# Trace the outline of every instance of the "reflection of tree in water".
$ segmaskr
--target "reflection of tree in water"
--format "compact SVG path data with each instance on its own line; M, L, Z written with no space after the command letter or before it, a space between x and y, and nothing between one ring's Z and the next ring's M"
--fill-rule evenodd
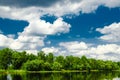
M6 74L0 73L0 80L6 80L7 76Z
M100 72L102 73L98 72L91 73L87 73L83 72L85 73L45 73L41 74L43 73L39 74L30 74L27 76L27 80L38 80L36 79L45 80L71 80L69 79L74 80L95 80L110 79L114 79L112 78L117 77L118 74L106 72Z
M62 74L60 73L54 73L52 75L51 73L51 77L50 80L65 80Z
M75 73L71 72L73 73L33 73L19 74L0 74L0 80L71 80L69 79L74 80L106 80L104 79L109 80L113 80L114 78L118 78L119 77L120 79L120 72L90 72L92 73L86 72L82 73L81 71L81 73L77 72L79 73Z
M15 74L16 75L12 75L13 80L23 80L21 75Z
M29 73L26 75L27 79L28 80L50 80L51 74L52 73Z
M82 80L99 80L108 79L112 80L113 78L117 77L118 74L117 74L110 72L100 72L102 73L98 72L93 72L95 73L83 73L73 74L72 76L72 80L74 79L75 80L79 79ZM119 74L120 74L120 73L119 72Z

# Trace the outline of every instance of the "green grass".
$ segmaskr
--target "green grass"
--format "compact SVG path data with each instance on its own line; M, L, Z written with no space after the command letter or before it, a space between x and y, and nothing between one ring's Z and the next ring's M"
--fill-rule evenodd
M11 74L23 74L23 73L69 73L69 72L89 72L89 71L86 70L80 71L80 70L61 70L61 71L26 71L26 70L0 70L0 73L5 73L6 75L7 73L11 73ZM101 71L98 70L90 70L90 72L101 72ZM115 71L120 71L120 70L115 70ZM105 71L103 70L102 72ZM114 70L113 70L114 71Z
M27 72L24 70L0 70L0 73L3 74L9 74L7 73L14 74L22 74Z
M55 71L32 71L20 70L0 70L0 73L16 73L14 74L21 73L54 73L67 72L88 72L86 71L73 70L67 70Z

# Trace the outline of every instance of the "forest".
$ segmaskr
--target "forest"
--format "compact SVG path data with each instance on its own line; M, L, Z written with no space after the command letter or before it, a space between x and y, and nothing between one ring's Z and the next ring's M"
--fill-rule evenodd
M116 62L108 60L107 61L94 59L92 58L88 58L85 56L78 57L70 55L71 56L64 56L60 55L58 56L54 56L53 53L46 54L42 51L40 51L36 54L38 55L30 54L29 55L26 51L20 52L7 48L5 48L0 50L0 70L18 70L35 71L59 71L70 70L85 71L85 70L87 71L96 70L101 71L105 70L109 71L114 70L120 70L120 62Z

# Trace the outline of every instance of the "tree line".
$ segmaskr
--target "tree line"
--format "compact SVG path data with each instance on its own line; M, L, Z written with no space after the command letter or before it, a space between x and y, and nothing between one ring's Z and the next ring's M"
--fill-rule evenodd
M64 56L58 55L60 56L54 56L53 53L46 54L42 51L40 51L36 54L38 55L30 54L26 53L28 52L22 51L24 52L20 52L7 48L3 48L5 49L0 50L0 69L7 70L11 69L12 70L19 70L36 71L53 71L70 70L78 70L82 71L87 70L87 71L94 70L119 70L120 68L120 62L115 62L108 60L107 61L101 60L97 60L92 58L88 58L85 56L80 57L76 57L71 55L69 56Z

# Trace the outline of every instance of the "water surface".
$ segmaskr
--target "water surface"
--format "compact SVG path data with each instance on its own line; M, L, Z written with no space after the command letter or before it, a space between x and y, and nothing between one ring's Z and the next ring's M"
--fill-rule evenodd
M64 73L60 72L62 73L24 73L14 74L10 73L12 74L8 73L10 74L0 73L0 80L120 80L120 72L86 72L88 73L84 72L76 72L68 73Z

